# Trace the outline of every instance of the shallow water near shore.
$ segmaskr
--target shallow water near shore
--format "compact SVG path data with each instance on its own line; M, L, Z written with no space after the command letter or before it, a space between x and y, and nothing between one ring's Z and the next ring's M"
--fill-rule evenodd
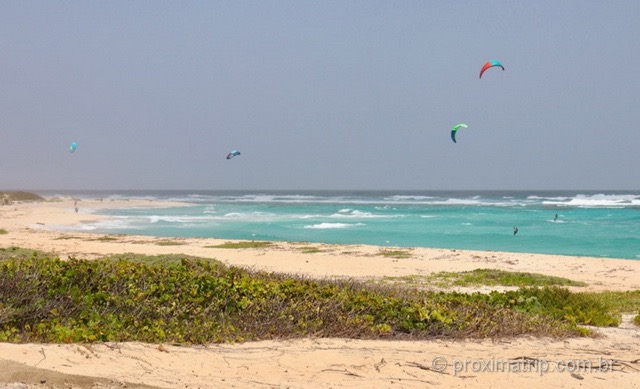
M386 246L487 250L634 259L640 259L640 191L597 192L579 191L521 191L515 192L497 191L280 191L104 191L100 192L44 192L45 196L72 195L81 199L126 199L167 200L191 203L186 207L81 210L110 216L107 220L81 226L81 230L111 234L133 234L166 237L212 237L216 238L279 241L301 241L346 244L368 244ZM514 226L519 229L514 236Z

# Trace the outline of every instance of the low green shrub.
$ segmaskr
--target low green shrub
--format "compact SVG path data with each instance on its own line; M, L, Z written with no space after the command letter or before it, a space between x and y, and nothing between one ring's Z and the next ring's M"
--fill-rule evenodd
M352 280L316 280L282 274L251 271L226 265L216 260L207 260L178 255L147 257L134 254L124 254L91 261L72 259L65 261L33 251L31 256L4 256L0 263L0 341L19 342L74 342L119 341L168 342L195 344L307 337L332 337L374 339L426 339L434 337L475 338L533 335L561 337L584 335L578 324L615 325L615 318L607 314L609 307L586 294L573 293L558 287L529 288L514 292L485 294L471 294L419 291L414 289L373 286Z
M393 250L383 249L385 250L381 250L375 255L390 258L402 259L411 257L411 253L409 251L403 250Z
M597 300L608 307L612 310L619 313L627 313L636 312L640 307L640 290L636 290L632 291L609 291L594 293L585 293L592 298Z
M24 249L19 247L13 246L5 248L0 248L0 261L12 258L14 259L29 258L36 256L39 257L49 257L50 254L37 250L28 249Z
M591 293L575 293L560 287L553 286L541 288L529 287L503 293L491 293L491 297L494 302L506 307L512 307L520 311L549 315L554 318L564 320L574 324L590 325L603 327L608 326L618 326L620 322L620 316L619 312L596 297Z
M242 242L226 242L222 244L205 246L205 248L213 248L234 249L262 248L273 246L273 242L263 241L244 241Z
M104 236L100 236L96 238L94 238L86 239L89 241L93 241L108 242L117 241L118 239L117 237L113 236L106 235Z
M160 240L154 243L157 245L162 246L173 246L184 245L184 242L177 241L173 240Z
M512 272L495 269L474 269L476 270L461 272L442 272L434 274L428 278L437 281L441 281L447 285L463 286L482 285L486 285L493 286L497 285L506 286L516 286L520 287L527 286L586 286L587 284L583 282L579 282L559 277L545 275L536 273L518 272Z
M299 251L305 254L311 254L323 252L325 251L320 248L312 246L303 246L305 247L300 247L296 249Z

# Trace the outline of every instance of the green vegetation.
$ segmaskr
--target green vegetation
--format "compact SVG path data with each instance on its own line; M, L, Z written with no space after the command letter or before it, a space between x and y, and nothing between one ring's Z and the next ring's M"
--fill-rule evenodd
M273 242L261 241L248 241L244 242L226 242L222 244L205 246L205 248L213 248L234 249L243 249L264 248L273 246Z
M18 259L31 258L46 257L50 255L41 251L29 249L25 249L14 246L11 246L7 248L0 248L0 261L11 259Z
M12 247L0 250L0 341L21 342L62 342L129 341L193 343L228 342L278 338L321 337L420 339L435 337L501 337L527 334L531 335L564 337L589 334L580 325L617 326L623 312L639 312L640 291L592 293L574 293L547 280L547 284L503 293L471 294L421 291L413 289L368 285L354 281L313 280L271 273L255 272L227 266L215 260L205 260L182 255L144 256L131 253L107 257L94 261L75 260L63 261L41 252ZM515 274L516 279L539 283L544 276ZM494 276L480 278L494 281ZM634 321L640 323L639 313ZM564 280L561 285L573 284Z
M135 254L123 254L92 261L73 259L66 261L39 252L11 247L0 251L0 341L19 342L77 342L110 341L175 342L191 344L308 337L339 337L369 339L483 338L524 335L566 337L590 334L579 325L613 326L618 324L621 311L637 305L640 291L616 295L572 292L559 286L532 287L504 293L474 294L434 292L367 284L351 280L315 280L274 273L258 272L227 266L218 261L175 255L149 257Z
M500 294L495 292L491 293L494 303L508 307L512 307L520 311L525 311L531 313L548 315L554 318L564 320L576 324L589 325L601 327L610 326L619 326L621 316L616 307L607 304L594 293L574 293L565 288L553 286L554 287L529 287Z
M82 239L81 237L65 235L54 238L53 240L67 240L78 239Z
M494 286L498 285L505 286L515 286L519 287L530 286L586 286L587 284L563 278L533 273L517 272L511 272L495 269L474 269L476 270L461 272L443 272L437 273L428 277L428 281L436 282L440 286L466 286L483 285Z
M411 253L407 251L403 250L391 250L383 249L385 250L381 250L375 255L391 258L402 259L411 257Z
M617 291L615 292L609 291L597 293L584 293L596 300L601 304L609 307L610 311L615 313L618 317L623 313L638 313L634 319L634 323L640 327L640 290L635 290L633 291Z
M99 241L104 242L117 241L118 239L119 238L112 236L106 235L104 236L99 236L101 237L86 239L89 241Z
M185 242L181 242L172 240L162 240L158 241L154 244L161 246L174 246L183 245L184 243Z
M404 276L387 276L377 279L369 281L371 283L376 284L399 285L407 287L418 288L431 285L430 282L429 276L419 275L406 275Z
M0 235L8 234L8 231L5 229L1 229L0 227Z
M595 293L586 293L592 298L599 300L601 303L610 307L617 312L621 313L628 312L634 312L640 308L640 290L633 291L610 291Z
M323 252L326 250L323 250L317 247L311 246L305 246L303 247L297 248L301 253L310 254Z

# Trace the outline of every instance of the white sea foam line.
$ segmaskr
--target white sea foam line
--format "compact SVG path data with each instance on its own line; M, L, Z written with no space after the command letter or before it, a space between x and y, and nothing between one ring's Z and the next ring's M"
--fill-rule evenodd
M409 195L393 195L395 196L385 197L384 200L398 201L415 200L427 200L435 198L432 196Z
M179 216L157 215L149 215L151 216L138 217L139 220L147 220L153 224L160 222L180 223L204 221L204 222L216 220L217 218L213 216Z
M365 225L366 224L360 223L351 224L345 223L319 223L321 224L309 225L304 226L305 229L340 229L353 227Z
M369 219L378 218L398 218L405 217L402 215L378 215L366 212L356 211L350 214L335 213L327 217L330 218L341 219L356 219L360 218L362 219L371 218Z
M159 200L159 198L155 196L139 195L138 196L134 195L125 195L113 194L105 197L95 197L96 199L101 198L104 200L109 201L113 200L128 201L135 200L143 200L147 201L152 200Z
M456 198L440 199L429 196L395 196L369 200L338 197L328 197L328 198L309 196L305 196L245 195L246 196L234 197L218 198L217 202L230 203L280 203L333 204L372 205L386 206L395 205L473 205L511 205L513 202L505 202L483 201L481 196L474 196L470 198Z
M283 202L285 203L289 202L294 203L317 202L325 202L329 201L334 198L325 198L316 196L302 195L261 195L257 194L255 195L245 195L237 197L230 196L226 196L227 202L256 202L260 203L263 202L267 203L272 202Z
M579 194L572 198L549 198L541 203L548 205L574 206L581 207L621 207L629 205L640 205L640 199L638 195L597 194L593 195L587 195Z
M564 201L570 199L570 197L543 197L534 195L526 197L529 200L543 200L541 199L560 201Z
M315 214L305 214L307 215L303 215L293 216L293 218L302 219L309 219L325 217L325 215Z
M594 200L580 200L574 199L567 202L543 201L543 205L552 205L570 207L594 208L597 207L623 208L630 205L634 205L631 203L622 203L618 201Z

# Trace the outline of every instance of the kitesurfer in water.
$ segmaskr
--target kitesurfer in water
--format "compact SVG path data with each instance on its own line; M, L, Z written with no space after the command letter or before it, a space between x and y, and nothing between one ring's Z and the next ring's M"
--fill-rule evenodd
M515 237L518 232L518 228L519 227L515 226L513 228L513 234Z
M557 221L558 217L558 216L557 212L554 217L554 221Z

